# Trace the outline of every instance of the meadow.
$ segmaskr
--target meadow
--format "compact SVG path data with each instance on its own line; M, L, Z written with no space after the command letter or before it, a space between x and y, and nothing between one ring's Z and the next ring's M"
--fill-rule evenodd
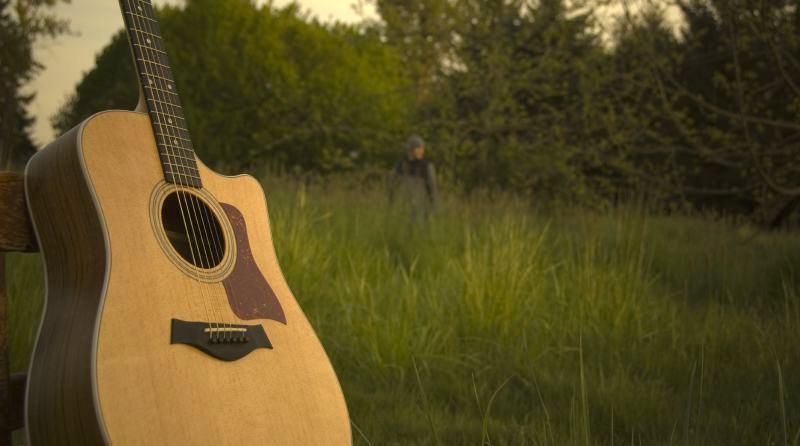
M284 180L265 180L277 253L290 286L318 333L338 373L350 409L355 444L388 445L424 444L649 445L798 445L800 437L800 235L761 232L745 224L699 216L666 216L648 212L642 204L599 211L538 209L520 199L479 194L468 199L447 195L430 221L412 224L404 213L389 206L383 188L336 182L311 186ZM15 370L24 370L41 308L41 265L37 255L14 255L10 262L12 361Z

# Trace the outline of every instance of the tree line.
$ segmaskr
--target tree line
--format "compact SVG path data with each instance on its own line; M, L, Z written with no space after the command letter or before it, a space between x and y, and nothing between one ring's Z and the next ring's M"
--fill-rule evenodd
M562 0L451 1L447 0L375 0L389 43L398 49L410 69L417 96L416 120L442 143L446 167L468 187L480 185L515 190L531 196L585 203L605 203L636 194L655 196L668 206L698 208L746 215L775 226L790 216L800 200L800 8L797 2L776 0L682 0L638 3L635 8L628 2L566 2ZM622 10L613 20L600 13L610 5ZM668 7L679 10L680 24L668 18Z
M791 0L680 0L631 2L614 0L589 2L554 0L371 0L380 18L353 25L319 23L294 5L281 9L244 0L187 0L183 6L159 9L160 21L199 156L216 167L231 171L264 168L318 174L386 168L401 155L403 142L410 133L422 134L429 143L429 152L448 185L467 192L477 189L510 191L540 202L597 206L646 194L668 209L692 208L739 214L776 226L791 216L800 199L800 6ZM52 122L62 133L97 110L132 107L136 101L135 78L124 34L115 35Z

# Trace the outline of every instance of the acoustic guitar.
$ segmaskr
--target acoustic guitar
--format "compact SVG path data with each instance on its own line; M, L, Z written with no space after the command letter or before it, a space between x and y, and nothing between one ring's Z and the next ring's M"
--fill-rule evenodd
M338 380L322 346L282 276L273 245L264 193L258 181L247 175L228 177L213 172L196 157L158 24L150 0L120 0L141 89L138 111L107 111L95 114L36 154L26 168L26 193L31 215L45 261L47 294L45 308L30 366L26 399L26 430L30 445L174 445L271 444L330 445L351 443L349 416Z

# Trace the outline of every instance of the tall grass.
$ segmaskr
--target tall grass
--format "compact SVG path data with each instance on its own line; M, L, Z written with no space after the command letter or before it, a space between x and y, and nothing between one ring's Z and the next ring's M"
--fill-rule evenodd
M798 349L800 342L800 237L787 234L752 234L732 225L695 218L649 216L636 209L621 209L602 214L575 211L541 214L512 199L481 198L445 201L430 221L413 224L403 212L388 206L382 190L357 190L337 183L309 188L283 181L266 181L273 231L284 274L331 356L347 398L356 444L795 444L800 434L800 367ZM21 298L42 292L25 288L39 282L36 258L15 258L11 277L15 367L23 366L38 300Z

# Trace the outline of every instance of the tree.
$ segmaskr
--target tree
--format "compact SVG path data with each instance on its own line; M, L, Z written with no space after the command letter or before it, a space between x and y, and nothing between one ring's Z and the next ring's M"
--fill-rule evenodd
M587 123L583 111L584 98L592 96L596 69L603 52L597 35L592 29L592 10L579 10L560 0L532 1L517 0L465 1L427 0L413 1L375 0L384 21L386 41L398 47L413 70L411 76L425 101L419 101L418 126L438 144L435 150L445 170L469 189L476 187L512 190L542 198L576 201L592 190L586 185L584 172L591 163L594 146L586 144ZM436 91L435 97L430 97L427 91Z
M411 88L408 94L415 99L416 108L424 108L430 101L434 101L442 78L446 72L449 63L454 62L455 57L453 53L458 42L459 7L457 3L447 0L420 0L416 1L398 0L373 0L378 13L383 21L382 34L387 43L397 49L402 60L405 71L411 82Z
M483 187L513 190L541 198L596 203L640 193L658 196L670 204L759 216L778 223L800 200L797 172L800 167L800 124L797 120L800 65L800 7L793 1L676 0L672 3L643 1L635 11L627 0L598 2L592 6L558 0L373 0L383 20L382 31L386 41L400 50L417 95L416 125L433 139L444 169L468 188ZM623 13L610 34L603 34L593 7L622 5ZM686 23L679 34L665 17L668 5L678 6Z
M225 170L251 169L269 165L277 168L324 172L348 169L354 166L385 161L394 155L394 147L405 132L410 105L404 94L406 87L398 55L367 29L339 24L324 25L303 16L295 5L277 10L268 5L259 7L249 0L190 0L181 8L169 7L158 11L165 44L169 52L188 123L200 157ZM94 112L109 107L131 107L136 91L125 35L119 33L98 57L94 68L84 76L73 96L53 121L62 132Z
M658 108L649 110L667 118L656 134L658 140L669 142L661 148L674 165L673 185L694 206L757 216L775 225L790 214L791 206L797 206L800 189L797 173L800 168L800 122L797 118L800 105L800 89L796 80L800 75L800 9L796 3L782 1L766 2L686 0L678 3L687 24L666 52L646 21L629 22L619 39L626 44L618 49L619 54L627 56L632 48L645 55L640 60L644 75L641 88L651 91ZM633 142L641 146L645 141Z
M33 42L42 37L54 37L67 31L68 24L54 16L49 10L59 0L0 0L0 169L5 169L15 166L22 166L35 149L28 133L34 119L27 114L26 106L34 99L34 94L23 94L21 90L33 77L42 66L34 60L32 52Z
M131 109L135 107L138 96L137 82L127 36L125 32L121 30L114 35L110 43L100 51L95 60L95 67L84 75L81 81L77 86L75 91L60 108L59 112L51 118L51 123L58 134L63 134L94 113L104 110L113 109Z

